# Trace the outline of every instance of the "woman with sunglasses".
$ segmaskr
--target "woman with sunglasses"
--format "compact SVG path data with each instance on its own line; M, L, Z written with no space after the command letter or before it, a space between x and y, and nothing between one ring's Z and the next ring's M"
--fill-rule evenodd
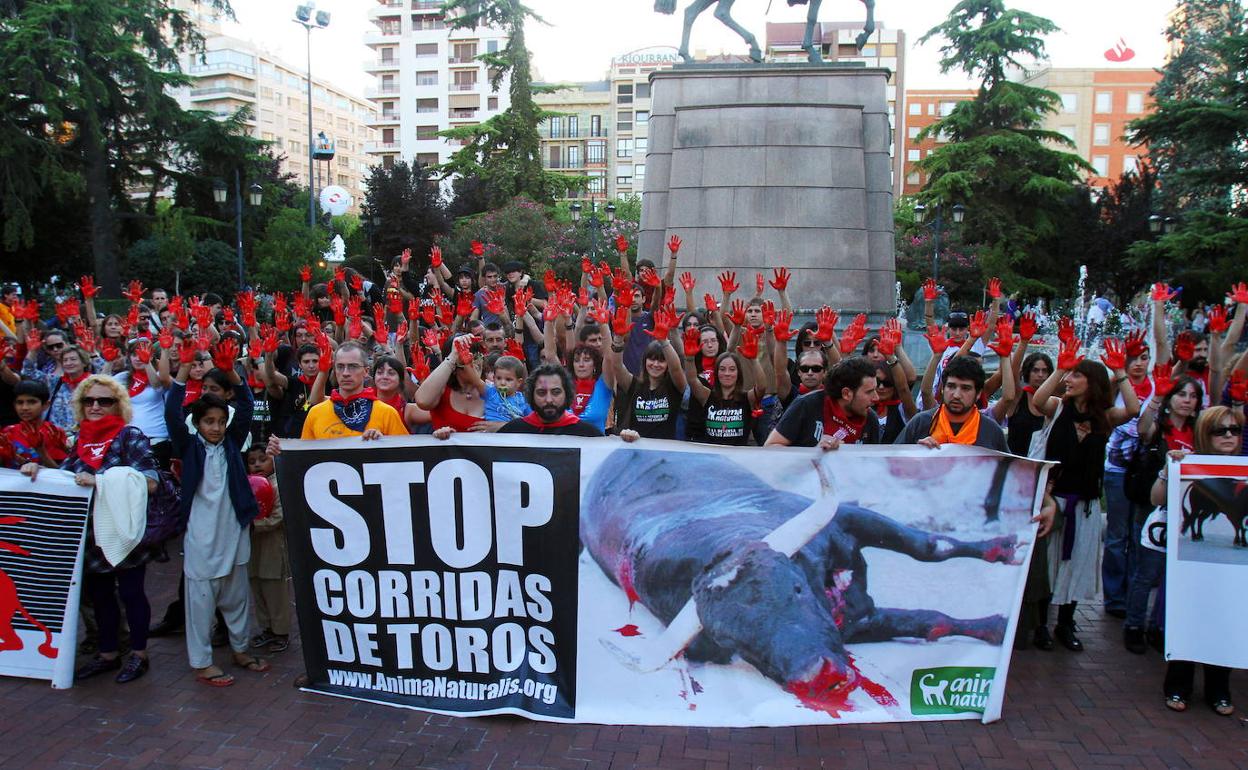
M58 343L64 346L48 353L59 353L59 365L50 373L23 366L22 378L45 382L49 389L50 397L45 417L48 421L65 431L72 441L78 421L75 415L73 397L76 387L91 375L96 362L80 347L62 342L55 342L57 335L48 334L54 340L51 344L45 339L43 344L55 347Z
M1196 454L1238 456L1244 423L1243 411L1224 406L1216 406L1205 410L1196 421L1194 436ZM1185 711L1194 689L1196 662L1172 660L1168 662L1163 687L1167 707L1175 711ZM1204 695L1206 703L1220 716L1231 716L1234 712L1229 683L1231 668L1202 663L1204 670ZM1168 501L1168 471L1163 469L1151 491L1151 503L1164 507ZM1146 558L1159 563L1159 572L1164 572L1166 553L1142 549L1149 554ZM1176 460L1181 460L1191 452L1184 450L1172 450L1169 455ZM1147 591L1142 595L1147 602Z
M83 588L91 599L98 629L99 655L75 673L76 680L119 669L116 682L127 683L144 675L149 667L146 645L151 611L144 585L146 565L160 553L159 547L139 543L119 564L111 564L95 541L93 520L88 520L86 534ZM75 451L61 465L61 469L73 473L78 486L96 487L96 475L114 467L123 466L131 468L145 477L149 495L155 491L159 478L159 469L147 438L139 428L128 424L132 417L132 408L126 389L113 378L103 375L90 375L74 390L73 409L80 426ZM123 662L118 655L120 615L116 600L120 596L130 631L131 656ZM39 470L39 464L29 463L20 469L34 480Z

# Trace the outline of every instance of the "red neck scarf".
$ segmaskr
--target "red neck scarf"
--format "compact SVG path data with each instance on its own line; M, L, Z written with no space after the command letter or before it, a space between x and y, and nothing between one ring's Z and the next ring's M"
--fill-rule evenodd
M89 376L88 372L84 370L75 378L71 378L70 376L63 373L61 377L62 382L72 391L84 380Z
M113 440L126 425L125 421L118 415L109 415L96 420L84 420L79 427L79 433L75 452L79 459L95 470L99 470L106 454Z
M203 387L203 380L190 379L186 384L186 388L184 400L182 405L185 407L197 400L202 395Z
M715 356L705 356L699 352L698 363L698 367L702 376L706 381L709 387L714 387L714 373Z
M149 383L149 376L146 369L140 369L130 372L130 380L128 388L128 396L132 399L142 393L147 387Z
M578 416L583 413L591 398L596 385L596 380L592 379L578 379L574 380L574 393L573 410L574 414Z
M876 411L878 416L882 418L886 418L890 408L899 404L901 399L895 398L894 399L884 400L879 400L876 405Z
M526 423L540 429L544 429L565 427L579 422L581 420L576 415L569 411L565 411L562 416L553 422L547 423L542 420L535 410L521 419Z
M856 443L860 440L866 421L865 417L857 419L852 418L843 410L835 399L825 393L823 416L823 436L839 436L843 444L851 444Z
M331 392L330 398L333 403L340 404L347 404L359 399L372 400L376 400L376 391L372 388L364 388L351 396L344 396L340 391L336 389Z
M390 398L382 398L379 393L375 395L375 400L387 404L396 410L402 419L407 402L403 396L402 391L398 390Z
M314 383L316 375L309 377L301 373L298 376L298 380L310 389Z
M1142 403L1148 400L1153 391L1153 384L1150 378L1146 376L1137 383L1129 380L1129 381L1139 400Z

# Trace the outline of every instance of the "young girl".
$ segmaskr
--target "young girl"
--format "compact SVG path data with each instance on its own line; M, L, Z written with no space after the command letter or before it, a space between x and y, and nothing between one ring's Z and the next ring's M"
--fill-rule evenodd
M273 489L273 506L269 515L253 520L251 531L251 559L247 567L257 622L262 632L250 640L252 649L265 649L272 654L288 649L291 620L290 603L287 591L290 569L285 539L283 517L273 459L267 454L263 443L258 443L247 449L246 458L248 474L265 478Z

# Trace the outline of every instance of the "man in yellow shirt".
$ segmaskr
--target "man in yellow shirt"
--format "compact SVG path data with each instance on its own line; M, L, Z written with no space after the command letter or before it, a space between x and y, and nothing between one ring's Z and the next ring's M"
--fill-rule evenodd
M334 370L338 385L329 398L310 409L304 422L301 439L310 440L359 436L364 440L374 440L386 435L409 435L402 418L394 408L382 402L374 400L372 389L363 388L367 372L366 353L358 343L348 341L339 346L334 356ZM280 454L280 439L274 436L269 439L267 450L270 455Z

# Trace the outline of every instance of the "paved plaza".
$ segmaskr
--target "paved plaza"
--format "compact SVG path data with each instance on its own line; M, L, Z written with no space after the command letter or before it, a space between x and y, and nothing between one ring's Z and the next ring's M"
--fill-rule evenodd
M140 681L121 687L105 676L68 691L53 691L43 682L0 678L0 767L7 769L51 767L152 768L165 767L230 768L508 768L712 770L746 768L1062 768L1248 768L1248 721L1215 716L1202 702L1193 702L1185 715L1164 708L1160 688L1164 665L1158 653L1137 657L1122 650L1118 622L1091 608L1079 610L1085 653L1031 651L1014 656L1002 721L988 725L965 721L830 727L723 729L548 724L509 717L459 719L299 692L290 685L302 669L297 637L288 651L274 657L274 670L260 676L234 670L238 683L218 691L196 683L188 670L182 636L151 641L152 671ZM177 561L151 565L148 581L157 617L171 598L177 581ZM1231 682L1241 707L1248 706L1248 676L1236 671Z

